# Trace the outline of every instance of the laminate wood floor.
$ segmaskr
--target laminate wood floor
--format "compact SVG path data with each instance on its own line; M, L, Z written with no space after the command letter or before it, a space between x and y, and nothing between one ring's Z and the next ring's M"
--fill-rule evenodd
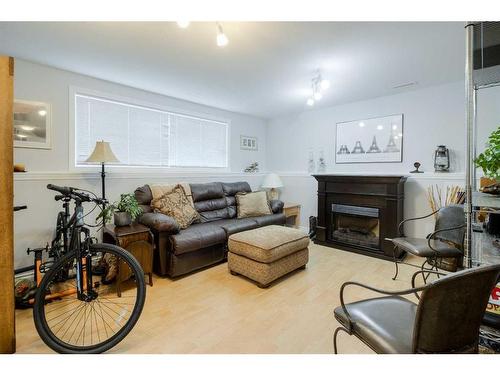
M332 337L334 330L338 325L333 316L333 309L339 305L339 290L342 283L349 280L355 280L386 289L399 290L409 288L411 275L416 269L408 266L401 266L398 280L392 281L394 263L313 244L310 248L310 260L306 269L295 272L275 283L267 289L261 289L245 278L229 275L227 262L174 281L156 277L153 287L147 287L147 300L140 320L129 336L108 353L277 353L333 353ZM16 311L17 353L51 353L50 349L41 341L34 327L31 309ZM372 353L370 349L354 338L341 333L339 337L339 353ZM347 302L374 295L355 286L347 292ZM421 260L411 259L412 263Z

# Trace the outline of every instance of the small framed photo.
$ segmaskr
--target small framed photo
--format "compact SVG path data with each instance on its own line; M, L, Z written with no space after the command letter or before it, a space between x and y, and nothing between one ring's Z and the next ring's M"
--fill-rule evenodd
M40 102L20 100L15 99L13 109L13 133L14 147L49 149L51 148L51 109L49 104Z
M243 150L257 151L258 149L258 141L256 137L252 137L248 136L240 135L240 149Z

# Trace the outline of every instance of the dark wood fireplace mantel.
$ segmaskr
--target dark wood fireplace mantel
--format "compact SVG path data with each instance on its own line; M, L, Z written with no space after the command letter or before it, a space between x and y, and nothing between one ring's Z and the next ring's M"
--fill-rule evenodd
M383 239L398 237L398 225L403 219L404 190L405 176L381 175L314 175L318 183L318 210L317 231L315 243L389 260L393 260L393 245ZM367 229L360 229L356 221L361 222L365 217L369 227L376 235L370 233L369 241L363 241L363 234ZM339 216L344 216L343 222L354 222L354 230L339 228ZM402 258L405 254L397 251L396 258Z

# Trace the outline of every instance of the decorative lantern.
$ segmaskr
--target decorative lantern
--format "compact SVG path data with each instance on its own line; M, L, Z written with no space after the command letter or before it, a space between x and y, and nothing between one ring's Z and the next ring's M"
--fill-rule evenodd
M449 151L446 147L445 145L438 145L434 155L434 164L435 172L448 172L449 170L450 164Z

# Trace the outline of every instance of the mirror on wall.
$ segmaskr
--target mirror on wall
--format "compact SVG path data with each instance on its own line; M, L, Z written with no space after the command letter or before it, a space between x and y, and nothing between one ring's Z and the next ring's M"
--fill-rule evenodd
M13 126L13 133L14 147L36 148L47 149L51 149L51 114L50 105L46 103L32 101L28 101L15 99L13 110L14 117Z

